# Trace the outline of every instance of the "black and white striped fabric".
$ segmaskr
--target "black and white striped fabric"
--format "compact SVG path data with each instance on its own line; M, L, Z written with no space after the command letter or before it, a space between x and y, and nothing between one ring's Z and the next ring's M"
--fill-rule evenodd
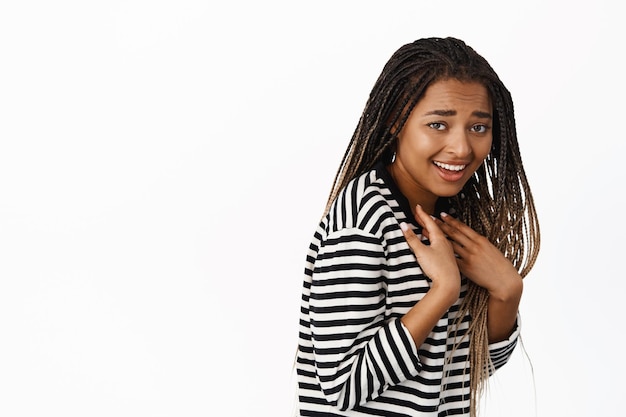
M465 337L470 320L467 316L457 323L457 311L467 289L467 281L463 281L460 298L438 322L422 346L416 346L400 319L430 289L430 281L422 272L399 227L399 222L415 223L407 201L397 188L384 166L380 165L373 170L352 181L338 197L316 231L307 255L302 299L297 367L299 410L300 416L434 416L469 415L468 341ZM496 370L507 362L516 344L519 333L518 325L509 339L490 346L491 357Z

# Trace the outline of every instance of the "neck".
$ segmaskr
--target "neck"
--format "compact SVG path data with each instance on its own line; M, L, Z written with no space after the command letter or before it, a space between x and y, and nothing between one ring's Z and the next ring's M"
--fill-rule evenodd
M399 189L409 202L411 210L415 210L416 205L421 205L425 212L431 215L433 215L438 197L431 193L426 192L419 187L404 170L400 167L398 163L392 163L386 167L391 176Z

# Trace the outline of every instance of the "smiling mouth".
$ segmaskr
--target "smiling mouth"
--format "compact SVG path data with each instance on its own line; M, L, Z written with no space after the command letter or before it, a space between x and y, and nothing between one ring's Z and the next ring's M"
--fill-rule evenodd
M467 165L453 165L442 163L437 161L433 161L434 164L440 168L447 170L456 172L461 171L467 167Z

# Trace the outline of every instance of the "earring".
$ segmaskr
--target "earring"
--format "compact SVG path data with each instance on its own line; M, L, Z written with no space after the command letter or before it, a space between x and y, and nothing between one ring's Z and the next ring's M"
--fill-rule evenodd
M392 155L391 161L392 165L395 161L396 159L396 152L395 149Z

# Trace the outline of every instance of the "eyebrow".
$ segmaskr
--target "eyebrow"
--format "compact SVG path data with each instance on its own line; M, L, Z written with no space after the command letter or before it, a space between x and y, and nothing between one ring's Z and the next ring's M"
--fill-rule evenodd
M457 114L457 110L434 110L424 114L424 116L426 116L435 115L444 117L447 116L453 116ZM482 111L473 111L472 115L480 118L491 119L492 119L492 115L490 113Z

